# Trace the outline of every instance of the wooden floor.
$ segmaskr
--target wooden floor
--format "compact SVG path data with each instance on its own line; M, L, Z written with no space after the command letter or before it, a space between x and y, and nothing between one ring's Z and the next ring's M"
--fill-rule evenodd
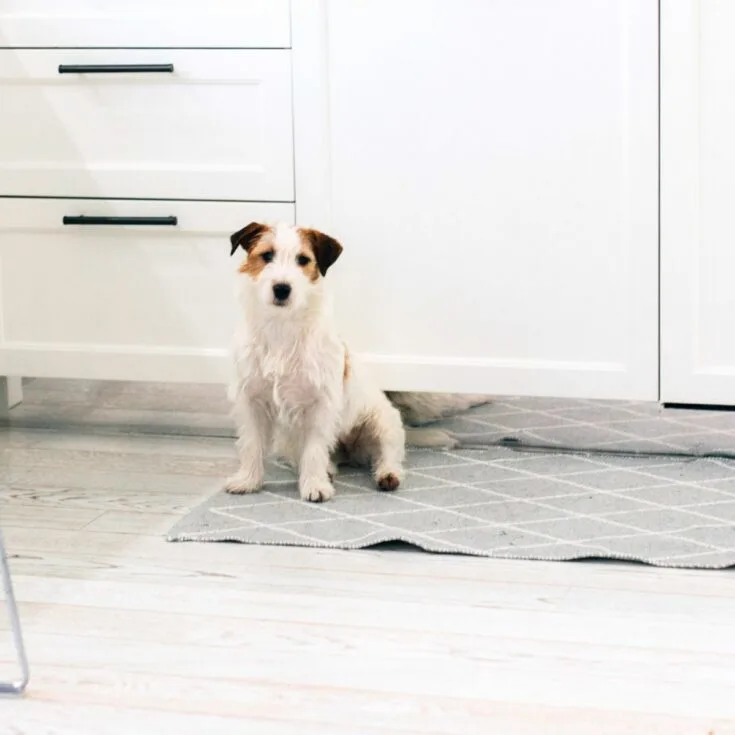
M735 572L681 572L618 564L509 562L438 556L401 550L352 552L218 545L165 543L164 534L176 519L213 492L234 465L232 441L225 437L125 435L118 426L206 425L215 433L219 406L208 414L200 394L170 406L160 395L41 386L27 391L27 400L11 428L0 428L0 523L5 531L32 667L31 686L24 700L0 700L0 733L84 735L170 733L281 735L347 735L401 733L463 735L565 734L725 735L735 732ZM12 652L4 618L0 635L0 678L13 675ZM42 428L45 414L59 423Z

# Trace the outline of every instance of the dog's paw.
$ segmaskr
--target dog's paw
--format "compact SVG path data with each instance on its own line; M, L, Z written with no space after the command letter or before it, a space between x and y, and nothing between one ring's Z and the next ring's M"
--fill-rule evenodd
M397 490L400 484L400 474L397 472L388 471L381 474L376 478L377 485L379 490L388 492Z
M239 472L228 478L224 484L224 488L227 493L234 494L247 494L254 493L260 490L262 485L262 481L260 481L252 475L243 472Z
M303 500L316 503L327 501L333 497L335 493L334 487L328 482L317 482L308 482L301 486L300 491L300 495Z

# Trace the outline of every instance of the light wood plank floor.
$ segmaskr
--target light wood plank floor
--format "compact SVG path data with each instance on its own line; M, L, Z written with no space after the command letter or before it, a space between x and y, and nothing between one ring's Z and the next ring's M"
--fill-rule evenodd
M219 394L143 391L43 384L30 388L12 427L0 429L0 520L7 539L32 667L32 683L24 700L0 700L0 733L81 735L175 733L280 735L443 734L449 735L596 734L726 735L735 733L735 572L664 571L641 566L595 563L526 563L437 556L403 550L351 552L197 544L167 544L162 536L175 520L210 494L234 465L233 441L225 437L125 434L118 427L205 427L210 434L228 433ZM0 630L0 677L14 673L6 620Z

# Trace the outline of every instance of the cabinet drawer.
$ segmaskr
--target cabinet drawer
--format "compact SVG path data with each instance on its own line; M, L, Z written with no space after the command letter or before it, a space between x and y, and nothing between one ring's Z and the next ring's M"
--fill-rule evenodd
M0 10L0 47L134 47L281 48L290 46L289 0L208 0L204 2L189 0L126 0L122 2L106 2L99 0L3 0Z
M39 375L117 379L220 381L226 377L228 349L238 314L233 291L237 262L230 255L229 235L251 220L294 221L293 205L218 203L0 199L0 374ZM64 216L111 217L176 218L176 225L63 225Z
M0 123L0 194L116 198L138 198L293 201L293 150L290 51L280 50L44 50L0 51L0 98L4 102ZM121 73L112 69L121 66L126 70Z

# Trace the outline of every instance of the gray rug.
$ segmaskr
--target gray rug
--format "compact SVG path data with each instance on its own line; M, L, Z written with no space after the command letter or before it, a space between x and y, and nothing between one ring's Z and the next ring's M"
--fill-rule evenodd
M510 439L528 447L568 447L580 450L620 451L642 453L670 453L702 456L714 454L735 457L735 411L665 408L655 403L624 401L601 401L585 399L501 397L488 404L436 424L453 432L464 445L492 445Z
M170 541L219 541L355 549L398 540L429 551L517 559L569 560L587 558L607 558L645 562L659 566L694 568L722 568L735 565L735 461L727 459L611 456L531 453L494 447L446 452L416 451L409 453L407 481L394 495L376 492L367 474L347 469L337 478L337 498L319 506L299 501L293 475L286 469L272 465L264 491L253 496L233 496L220 492L179 522L170 533Z

